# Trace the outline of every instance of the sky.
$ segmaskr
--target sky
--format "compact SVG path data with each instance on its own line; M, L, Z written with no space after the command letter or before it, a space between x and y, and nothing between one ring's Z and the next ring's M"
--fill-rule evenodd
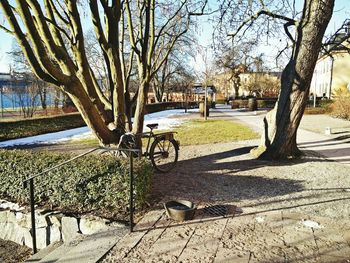
M340 28L345 20L350 18L350 0L335 0L335 5L333 14L331 20L328 25L325 36L329 36L333 34L336 30ZM256 55L263 53L264 55L264 63L272 70L282 70L276 68L276 56L281 48L280 43L270 39L270 40L260 44L259 48L255 50ZM203 22L197 31L198 31L198 38L201 45L205 47L209 47L212 43L212 27L207 23L203 17ZM196 71L204 72L205 70L203 55L197 54L196 58L191 62L192 66L196 69ZM304 1L300 0L296 0L296 8L301 11ZM208 60L213 60L213 56L209 56ZM216 4L212 4L212 9L215 9ZM279 65L283 67L286 65ZM286 64L289 61L285 61ZM209 5L211 1L209 0Z
M327 29L326 35L329 35L337 30L341 26L345 19L350 18L350 0L335 0L335 4L334 13ZM9 66L10 58L6 53L10 51L12 46L13 38L2 30L0 30L0 72L9 72ZM211 42L211 25L206 20L208 19L203 19L197 33L199 43L204 47L210 46ZM271 51L271 45L266 45L261 47L261 52L267 54L266 59L274 60L275 54L277 51ZM198 55L193 62L193 66L197 67L196 71L205 71L203 59L203 55ZM4 20L0 10L0 23L3 24ZM211 6L216 6L212 2ZM300 3L302 1L296 1ZM213 0L209 1L213 2Z

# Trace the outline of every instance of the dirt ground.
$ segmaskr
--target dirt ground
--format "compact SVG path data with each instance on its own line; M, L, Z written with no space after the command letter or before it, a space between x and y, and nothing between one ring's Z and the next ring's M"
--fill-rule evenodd
M191 221L186 224L177 224L162 215L152 222L156 222L142 238L137 239L138 233L132 234L111 250L103 262L312 262L350 262L350 223L348 219L350 215L350 181L348 165L328 161L309 151L302 159L282 162L272 162L253 160L249 153L256 141L245 142L181 147L179 163L173 171L167 174L156 174L153 180L152 196L154 213L161 212L163 204L168 201L183 199L192 201L199 207L218 205L224 205L228 207L236 207L236 214L206 222ZM130 249L127 244L130 238L130 244L138 244Z
M0 239L0 262L5 263L13 263L24 262L31 254L32 250L29 248L25 246L21 246L16 243L11 241L7 241Z
M180 158L176 169L167 174L155 174L152 192L154 201L161 203L170 199L179 198L190 200L196 203L226 203L233 204L239 207L245 212L254 212L269 209L280 209L289 208L294 211L331 218L336 220L350 218L350 187L349 166L335 162L331 162L319 157L312 152L307 152L303 159L278 162L269 162L252 159L249 152L256 142L251 141L236 143L224 143L212 145L205 145L182 147L180 151Z

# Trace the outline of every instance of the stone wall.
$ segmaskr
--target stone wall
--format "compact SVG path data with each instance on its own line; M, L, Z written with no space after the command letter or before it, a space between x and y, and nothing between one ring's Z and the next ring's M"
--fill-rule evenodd
M83 216L80 218L70 217L58 212L45 212L42 210L38 210L35 215L36 221L36 226L37 248L41 249L56 241L70 242L72 240L82 235L89 235L97 232L106 230L111 223L107 220L93 216ZM15 210L5 209L7 210L0 210L0 239L10 240L22 245L25 245L32 248L31 221L30 212L24 212L24 210L17 211Z

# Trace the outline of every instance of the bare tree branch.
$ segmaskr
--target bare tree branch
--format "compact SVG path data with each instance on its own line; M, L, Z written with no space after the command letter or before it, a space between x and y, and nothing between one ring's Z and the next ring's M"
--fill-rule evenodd
M234 33L229 34L227 35L233 38L246 26L249 24L253 23L256 20L261 16L264 15L277 19L283 20L287 22L289 26L291 25L295 25L296 23L296 21L294 19L281 15L273 13L267 10L261 10L259 11L242 22L238 27Z
M66 25L70 25L70 21L69 20L64 18L59 11L56 6L53 2L53 0L48 0L48 3L52 9L54 13L60 20L62 22ZM57 3L59 4L61 9L64 10L62 6L61 6L59 2ZM64 11L63 13L68 17L68 14Z
M12 31L4 26L0 24L0 29L4 30L5 32L13 35L16 33L13 31Z
M37 59L37 57L33 51L25 35L21 29L13 12L12 8L7 0L1 0L0 4L5 12L6 17L7 17L11 27L14 32L18 42L23 46L24 52L36 75L40 78L46 81L54 84L58 86L60 85L60 82L45 71L41 64Z

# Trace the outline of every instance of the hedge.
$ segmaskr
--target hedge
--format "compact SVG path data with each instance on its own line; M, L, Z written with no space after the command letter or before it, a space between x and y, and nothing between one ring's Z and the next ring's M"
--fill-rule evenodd
M35 179L35 189L36 203L41 207L73 213L85 213L89 212L99 216L112 217L116 219L125 220L127 215L129 198L129 165L127 159L121 159L111 156L91 154L52 171L46 175L39 178ZM4 199L24 205L28 205L28 189L24 189L21 181L45 169L53 166L69 159L74 155L45 152L34 152L19 150L0 150L0 176L1 180L0 189L0 198ZM152 172L152 166L146 159L137 160L134 161L135 191L135 202L136 208L141 208L145 201L150 188Z
M51 117L37 118L29 119L14 121L0 121L0 141L2 141L19 138L38 135L41 134L60 131L84 126L86 125L79 113L73 113L75 114L70 114Z
M166 110L175 109L180 109L185 107L185 102L161 102L159 103L155 103L147 104L145 109L146 111L146 113L151 113L158 112ZM198 107L198 102L192 101L188 101L187 103L187 107L190 108L194 108Z
M270 109L274 108L277 98L257 98L257 107L260 108L266 108ZM231 101L231 107L232 109L243 108L247 108L248 106L248 98L244 99L236 99Z

